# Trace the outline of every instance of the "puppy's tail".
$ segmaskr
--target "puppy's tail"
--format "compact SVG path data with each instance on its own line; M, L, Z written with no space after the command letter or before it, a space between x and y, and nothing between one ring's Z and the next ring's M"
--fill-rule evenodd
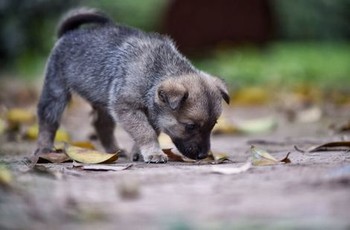
M67 32L76 29L80 26L84 24L94 23L101 24L113 23L111 19L103 13L95 9L85 8L77 8L79 9L74 9L70 11L65 15L64 15L62 19L58 25L57 32L57 37L59 38L65 34Z

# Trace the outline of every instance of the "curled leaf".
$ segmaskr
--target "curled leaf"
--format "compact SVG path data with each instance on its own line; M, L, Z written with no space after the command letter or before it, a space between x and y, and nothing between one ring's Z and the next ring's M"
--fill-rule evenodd
M307 151L309 152L328 151L343 151L350 150L350 141L342 141L340 142L330 142L316 147L312 147L312 148Z
M162 149L163 152L167 155L169 160L171 161L186 162L196 162L195 160L188 158L182 155L177 154L172 151L172 149Z
M119 158L117 153L112 154L100 152L99 151L82 148L66 144L64 150L67 155L73 160L79 162L89 164L106 163L110 163L115 161Z
M272 156L266 151L255 147L256 146L251 146L252 160L252 165L256 166L260 166L275 165L281 163L286 163L284 164L291 163L291 160L289 159L290 151L282 160L278 160Z
M286 157L279 161L284 163L286 163L284 164L291 163L291 160L289 158L290 152L288 152L286 156Z
M39 158L37 163L61 163L71 161L70 157L64 153L62 152L54 152L53 150L53 152L42 154L39 155Z
M252 164L255 166L261 166L274 165L278 163L278 160L276 159L272 156L266 151L255 147L256 146L251 146L252 160Z

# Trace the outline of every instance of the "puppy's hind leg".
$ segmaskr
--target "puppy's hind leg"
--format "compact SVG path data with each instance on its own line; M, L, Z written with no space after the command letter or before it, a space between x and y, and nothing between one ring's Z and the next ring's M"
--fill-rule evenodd
M110 114L104 109L94 106L93 109L94 107L95 118L93 124L95 128L98 137L100 141L106 152L111 153L115 153L120 150L117 144L114 134L115 126L115 122ZM121 155L125 154L122 150Z
M49 63L46 73L46 77L43 88L40 98L37 110L38 117L39 123L39 133L38 137L36 154L46 153L52 150L55 136L63 112L67 104L71 97L70 91L69 90L61 79L57 70L51 62L51 66Z

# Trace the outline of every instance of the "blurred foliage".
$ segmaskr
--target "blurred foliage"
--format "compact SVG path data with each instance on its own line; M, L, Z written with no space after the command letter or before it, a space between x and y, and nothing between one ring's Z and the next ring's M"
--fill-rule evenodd
M194 63L198 67L211 73L214 73L231 83L236 87L249 85L264 84L268 83L280 86L287 85L294 85L299 83L312 84L322 87L328 86L345 88L350 79L350 44L328 43L288 43L284 42L273 44L261 49L254 47L244 47L233 49L226 49L216 50L211 56L204 58L196 59Z
M214 50L212 55L194 60L197 66L239 84L257 84L267 82L286 84L301 81L344 86L342 83L349 80L349 46L344 43L335 45L330 43L325 44L310 42L324 40L331 41L343 41L349 39L350 35L350 0L301 0L289 1L271 0L279 41L273 43L262 49L254 47L228 48ZM170 0L101 0L97 1L93 0L0 0L0 67L2 71L9 70L22 77L35 76L43 73L44 65L49 52L55 41L55 30L57 22L63 13L72 7L83 6L99 8L113 17L117 22L140 28L149 31L159 31L162 23L162 18L165 13ZM311 41L309 42L285 43L284 40L293 41Z
M272 0L271 2L274 10L278 33L281 38L289 39L310 40L342 40L350 38L350 29L349 25L350 19L350 0L298 0L290 1Z

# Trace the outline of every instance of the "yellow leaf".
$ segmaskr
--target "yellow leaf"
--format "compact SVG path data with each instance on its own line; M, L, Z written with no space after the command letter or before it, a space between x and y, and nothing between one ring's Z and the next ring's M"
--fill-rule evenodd
M74 146L83 148L88 149L94 150L96 149L94 145L89 141L79 141L75 142L71 142L70 144Z
M64 149L66 154L73 160L79 162L88 164L105 163L110 163L115 161L119 158L117 153L112 154L100 152L95 150L91 150L74 146L66 144Z
M29 124L34 122L35 120L35 114L27 110L18 108L13 108L8 111L6 115L6 118L9 123L13 125L18 124Z
M279 163L279 161L269 154L267 151L251 146L252 160L252 165L257 166L261 166L274 165Z
M4 165L0 165L0 186L7 188L10 187L13 179L12 175L8 168Z
M224 117L220 117L217 122L217 123L214 127L212 132L214 133L212 134L230 134L238 132L238 131L237 127L236 127L226 119Z
M37 124L30 126L26 131L24 135L25 135L25 137L31 140L35 140L38 138L39 130L38 125ZM58 129L56 133L55 140L57 142L68 142L70 141L70 137L69 135L66 131L62 129Z

